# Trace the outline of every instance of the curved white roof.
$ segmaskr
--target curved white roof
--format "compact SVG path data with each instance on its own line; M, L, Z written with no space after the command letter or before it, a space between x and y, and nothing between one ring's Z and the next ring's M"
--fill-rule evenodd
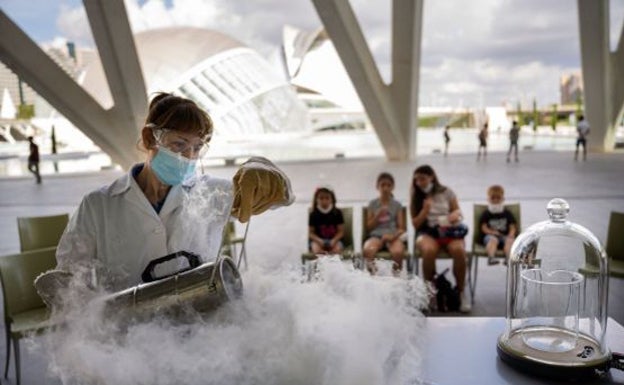
M141 32L135 35L135 42L141 62L148 91L151 85L164 85L207 59L215 55L244 45L236 40L221 33L206 29L186 27L174 27Z
M138 55L142 65L144 78L148 91L155 91L153 85L166 85L184 73L212 56L235 48L244 47L242 43L222 33L206 29L189 27L171 27L144 31L135 35L135 43ZM96 59L92 61L86 70L82 84L89 93L105 107L112 107L112 100L101 63L98 54Z
M322 28L309 32L304 31L291 26L285 26L283 33L283 40L284 52L288 70L291 77L291 84L306 89L314 91L333 103L345 108L362 110L362 105L345 68L332 42L327 34Z
M297 98L291 87L263 57L238 41L221 33L205 29L188 27L171 27L145 31L135 35L135 44L143 72L148 94L160 91L177 93L192 99L200 106L208 111L215 122L215 135L237 135L270 132L279 132L308 130L307 109ZM96 57L86 69L82 83L85 89L106 108L112 107L113 103L100 60Z

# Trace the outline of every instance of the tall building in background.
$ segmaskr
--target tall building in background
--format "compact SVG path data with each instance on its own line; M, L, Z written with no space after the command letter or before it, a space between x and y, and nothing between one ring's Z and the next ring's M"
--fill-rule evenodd
M580 71L562 75L560 79L560 105L571 105L583 100L583 80L582 75Z

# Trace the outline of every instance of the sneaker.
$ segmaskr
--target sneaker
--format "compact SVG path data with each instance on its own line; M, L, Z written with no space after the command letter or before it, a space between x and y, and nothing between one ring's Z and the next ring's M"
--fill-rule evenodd
M495 257L491 256L492 257L488 257L488 265L495 265L499 263L499 262Z
M471 307L471 302L468 298L467 291L465 290L461 292L460 297L460 302L461 300L460 307L460 312L465 313L467 313L471 311L472 305Z

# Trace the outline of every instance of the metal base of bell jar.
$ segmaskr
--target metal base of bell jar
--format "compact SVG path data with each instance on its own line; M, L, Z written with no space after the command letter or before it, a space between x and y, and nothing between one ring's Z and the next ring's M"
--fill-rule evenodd
M506 339L503 334L498 340L497 352L502 361L523 373L540 377L568 381L576 381L603 377L609 373L611 358L609 354L605 355L600 353L599 347L595 341L581 334L578 335L578 339L575 347L568 351L562 352L550 352L541 350L528 346L525 342L526 332L544 335L562 333L557 328L547 327L542 327L529 331L525 329L511 333Z

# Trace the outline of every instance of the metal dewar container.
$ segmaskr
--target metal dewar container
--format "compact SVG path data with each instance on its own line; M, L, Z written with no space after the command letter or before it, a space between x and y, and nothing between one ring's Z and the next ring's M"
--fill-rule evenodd
M589 230L568 220L569 206L565 200L557 198L550 201L547 206L548 220L532 225L518 236L511 249L507 272L506 329L498 339L497 350L499 356L503 361L521 371L535 375L563 380L573 380L603 376L612 367L623 369L623 356L609 352L606 344L608 277L608 261L606 253L598 240Z
M221 255L216 261L200 264L198 256L182 251L158 259L150 263L143 274L143 283L103 297L103 309L104 315L127 323L148 321L160 316L184 320L185 315L189 312L206 313L216 308L225 302L242 296L243 286L240 274L233 259ZM155 272L158 265L179 258L184 258L188 259L188 264L179 271L162 276L158 276Z

